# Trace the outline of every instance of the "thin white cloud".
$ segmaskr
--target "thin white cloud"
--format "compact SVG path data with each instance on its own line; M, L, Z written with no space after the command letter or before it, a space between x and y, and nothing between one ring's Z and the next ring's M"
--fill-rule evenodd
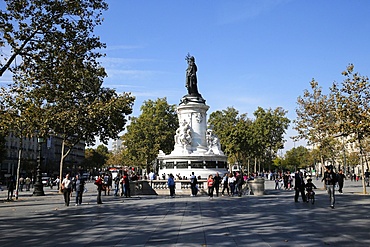
M107 68L109 69L106 69L108 76L108 78L112 79L116 79L118 78L124 80L139 80L148 79L148 80L160 74L164 74L165 73L160 71L144 70L133 70L117 69L113 69Z
M251 0L247 1L226 1L220 5L220 9L218 12L218 23L222 25L225 24L229 24L255 18L263 14L271 11L278 6L286 3L292 0L263 0L265 1L257 0Z
M126 58L110 57L105 57L98 60L100 61L102 66L106 68L106 70L113 70L117 68L121 69L125 69L129 70L133 68L135 65L155 61L152 59L145 59L147 58L139 59Z
M144 48L144 46L136 45L111 45L107 44L107 49L106 47L105 51L109 51L126 50L135 50Z

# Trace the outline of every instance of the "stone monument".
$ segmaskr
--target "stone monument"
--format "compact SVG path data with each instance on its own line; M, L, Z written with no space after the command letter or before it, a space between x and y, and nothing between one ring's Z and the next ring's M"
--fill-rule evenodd
M158 162L158 170L159 176L172 173L174 176L178 175L182 178L186 177L189 178L192 172L203 179L207 178L210 173L214 175L217 171L221 176L227 172L227 158L222 151L218 137L214 134L213 130L207 127L207 110L210 108L204 103L206 102L198 91L197 74L197 68L194 57L189 54L186 57L188 65L186 72L186 87L188 91L187 95L183 96L177 108L177 113L179 122L179 126L174 137L175 143L173 151L167 155L160 150L157 158Z

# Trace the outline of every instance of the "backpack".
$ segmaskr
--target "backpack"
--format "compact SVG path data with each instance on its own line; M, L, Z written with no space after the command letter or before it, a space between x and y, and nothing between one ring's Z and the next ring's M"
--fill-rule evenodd
M194 178L191 178L190 182L193 186L194 185L198 182L197 181L196 177L192 177Z

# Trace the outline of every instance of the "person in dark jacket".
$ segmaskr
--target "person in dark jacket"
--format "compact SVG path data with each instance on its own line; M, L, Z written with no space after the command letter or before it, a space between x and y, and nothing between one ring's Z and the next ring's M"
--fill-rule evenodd
M333 210L334 209L335 201L335 185L337 181L337 177L335 173L333 171L333 167L331 166L326 166L326 171L322 180L323 182L324 180L326 188L328 195L329 193L330 201L330 206Z
M242 173L239 173L236 178L236 182L238 195L240 198L242 195L242 187L244 183L244 178Z
M343 194L343 188L344 184L345 176L343 173L343 171L344 170L340 169L338 175L337 173L338 185L339 187L338 192L341 194Z
M13 176L10 176L8 182L8 194L7 199L8 201L12 200L15 187L15 180Z
M222 191L221 193L223 197L224 195L225 188L227 190L227 194L228 196L230 195L229 191L228 180L228 173L225 173L222 179L223 187Z
M301 195L303 202L306 202L305 189L305 183L303 177L303 173L301 172L296 172L295 177L295 186L294 184L295 192L295 198L294 196L295 202L298 202L299 193L301 193Z
M173 173L169 174L168 178L168 182L167 182L170 192L170 197L172 197L172 199L175 195L175 183L173 174L171 174Z
M75 183L74 184L74 188L76 195L76 206L82 204L82 197L84 189L85 183L85 181L78 176L80 175L76 175Z
M214 177L214 188L216 193L216 197L220 196L219 195L219 189L222 179L218 172L217 172L215 176Z

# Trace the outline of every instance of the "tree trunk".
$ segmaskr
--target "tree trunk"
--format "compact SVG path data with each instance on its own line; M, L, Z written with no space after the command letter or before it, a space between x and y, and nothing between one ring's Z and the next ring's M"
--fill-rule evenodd
M60 171L59 175L60 173L59 178L60 178L59 181L60 179L59 184L59 193L62 193L61 182L62 184L63 176L63 172L62 174L63 170L64 156L65 143L63 139L62 144L61 156L60 165Z
M361 139L358 135L358 139L360 150L360 158L362 178L363 192L364 196L365 195L367 194L366 188L365 173L364 168L365 168L363 160L363 149Z
M18 200L19 188L20 171L21 163L22 147L23 145L22 138L20 138L20 147L18 153L18 164L17 168L16 183L16 190L15 194L16 200Z

